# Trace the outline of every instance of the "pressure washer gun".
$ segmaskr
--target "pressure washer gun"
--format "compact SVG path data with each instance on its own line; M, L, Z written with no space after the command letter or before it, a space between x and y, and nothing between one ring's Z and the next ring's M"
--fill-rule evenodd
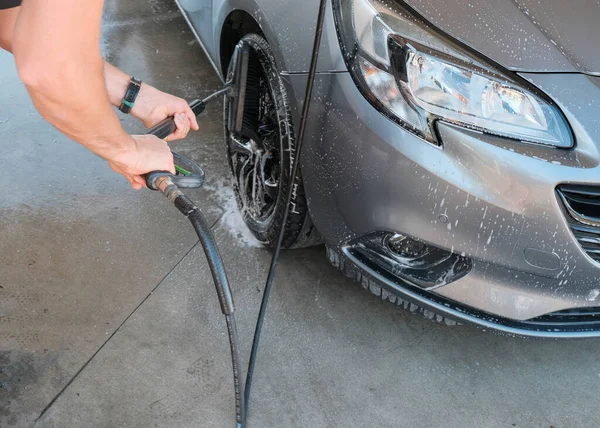
M166 171L154 171L144 175L147 187L152 190L159 190L189 219L198 236L208 261L218 296L222 312L225 315L231 348L236 404L236 421L238 427L244 427L246 415L242 369L232 294L222 259L211 231L199 207L180 190L202 188L205 177L204 171L193 161L176 153L173 153L176 174ZM249 47L241 41L236 47L232 59L231 71L223 88L204 99L191 102L190 107L196 116L204 112L206 103L220 95L226 95L229 107L228 129L236 134L241 131L244 111L249 55ZM176 128L174 117L169 117L146 132L163 139L174 132Z
M162 171L152 172L145 176L148 188L162 191L191 222L197 233L207 258L220 301L222 311L226 319L231 349L236 407L236 428L246 428L247 412L253 376L262 328L275 273L275 269L283 241L288 211L295 187L289 185L282 222L267 278L256 325L248 367L248 374L243 384L244 377L240 365L241 361L232 295L222 261L210 229L206 223L199 208L181 192L180 188L200 188L204 181L204 173L193 161L173 153L177 174ZM241 134L246 102L246 89L250 51L249 46L242 40L235 49L224 89L213 94L204 100L191 103L192 110L197 115L204 111L206 102L220 94L227 94L229 106L228 129L232 134ZM296 156L291 169L290 177L296 177L298 169L316 74L320 48L327 7L327 0L320 0L319 9L304 101L296 146ZM148 132L164 139L176 129L173 118L169 118Z
M236 47L232 59L233 65L223 89L216 91L205 99L192 101L189 105L195 115L198 116L204 112L207 103L221 95L226 95L230 104L228 123L228 129L233 133L238 133L242 130L249 57L249 46L241 41ZM179 188L201 188L204 181L204 171L192 161L173 152L176 174L164 171L154 171L145 175L147 187L153 190L159 190L164 193L169 184ZM147 133L163 139L172 134L176 128L174 117L169 117L147 131ZM165 194L173 202L172 198Z

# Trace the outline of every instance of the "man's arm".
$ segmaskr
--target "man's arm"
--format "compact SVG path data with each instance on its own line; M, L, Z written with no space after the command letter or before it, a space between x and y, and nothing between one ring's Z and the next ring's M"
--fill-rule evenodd
M169 139L169 141L185 138L190 128L197 130L199 129L196 117L187 103L184 99L167 94L143 82L141 88L134 106L130 113L142 121L146 127L151 127L161 121L166 117L173 116L179 113L183 113L188 121L182 121L185 126L178 126L174 134ZM104 68L105 80L109 98L112 105L118 107L128 87L130 76L117 68L108 63L104 63Z
M174 116L178 113L183 113L187 118L189 122L177 127L175 133L168 139L173 140L185 138L190 128L196 130L200 129L196 118L184 99L163 92L143 82L134 107L130 113L141 120L148 128L162 121L165 117ZM104 67L105 82L110 102L115 107L119 106L129 84L130 76L112 65L105 62ZM21 6L5 10L0 10L0 48L12 52L12 42L14 30L21 8Z
M65 134L108 161L115 170L125 175L136 189L144 183L139 175L154 170L174 170L172 157L168 146L161 140L151 137L132 137L126 133L111 106L104 77L104 63L100 50L100 29L103 0L55 0L51 2L44 0L26 0L21 8L13 34L12 47L20 77L25 84L36 107L43 117Z
M12 52L12 37L17 18L21 7L17 7L8 9L0 10L0 49L3 49Z

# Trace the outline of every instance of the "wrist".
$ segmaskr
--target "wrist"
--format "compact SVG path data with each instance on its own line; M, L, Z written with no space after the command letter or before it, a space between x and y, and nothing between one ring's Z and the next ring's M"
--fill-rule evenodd
M136 101L133 107L130 112L131 115L145 122L151 115L151 110L148 108L146 100L148 95L148 93L152 91L153 87L147 84L142 82Z
M137 144L134 138L123 131L123 134L104 144L98 145L103 148L95 152L104 159L110 162L115 162L119 163L119 161L132 155L132 154L137 152Z
M119 106L120 111L125 114L129 114L133 109L141 89L142 84L141 80L134 78L136 77L131 76L128 84L127 89L123 97Z
M112 105L118 108L120 105L123 97L126 93L129 84L130 76L110 64L105 62L104 70L105 76L105 81L110 101Z

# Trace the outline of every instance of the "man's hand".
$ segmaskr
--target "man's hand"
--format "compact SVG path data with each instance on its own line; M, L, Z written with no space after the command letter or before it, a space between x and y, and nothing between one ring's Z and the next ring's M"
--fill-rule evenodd
M196 117L186 101L183 99L163 92L149 85L143 84L134 106L130 113L141 120L148 129L170 116L175 116L176 131L166 139L170 141L186 138L190 128L197 131L199 128Z
M151 135L132 135L133 143L129 149L114 156L108 160L110 167L116 172L123 175L129 182L134 190L139 190L146 187L145 181L140 175L155 171L168 171L175 173L173 157L169 147L165 141Z
M166 139L170 141L181 139L186 137L190 129L198 130L199 128L196 117L185 100L181 98L165 93L147 84L143 83L133 108L130 113L142 121L147 128L151 127L168 117L174 116L176 120L176 131ZM112 65L104 62L104 72L107 90L110 101L113 106L119 106L129 84L130 76Z
M128 136L110 105L118 106L126 92L130 76L104 62L100 49L101 20L104 0L52 0L28 0L23 3L18 14L10 15L10 23L5 12L2 21L3 28L14 27L10 41L4 39L1 44L13 50L18 71L36 107L45 119L66 135L109 162L112 168L126 177L134 189L140 189L146 184L140 175L156 170L166 170L174 173L173 157L166 142L153 136ZM199 129L196 119L185 101L144 85L136 101L133 113L149 127L171 115L176 115L177 130L170 139L182 138L191 129Z

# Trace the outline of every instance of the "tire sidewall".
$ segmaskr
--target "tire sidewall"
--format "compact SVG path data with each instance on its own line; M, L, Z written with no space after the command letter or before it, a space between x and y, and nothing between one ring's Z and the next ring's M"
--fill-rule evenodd
M244 208L237 181L234 175L233 182L234 192L244 220L258 240L267 245L273 246L277 239L283 217L284 207L290 184L290 172L294 161L296 143L292 120L292 116L286 91L276 65L275 58L269 45L264 38L256 34L250 34L241 39L247 42L252 52L258 59L269 89L271 100L275 104L277 119L277 127L279 136L280 164L280 171L278 195L273 211L267 219L258 221ZM297 203L298 188L302 186L302 181L299 174L293 181L294 190L287 221L285 241L291 243L283 246L290 247L298 237L301 227L293 227L298 223L302 223L308 214L305 206ZM227 128L228 102L224 102L225 139L229 142L230 134ZM231 171L234 171L231 156L226 146L227 156ZM231 72L232 63L228 71Z

